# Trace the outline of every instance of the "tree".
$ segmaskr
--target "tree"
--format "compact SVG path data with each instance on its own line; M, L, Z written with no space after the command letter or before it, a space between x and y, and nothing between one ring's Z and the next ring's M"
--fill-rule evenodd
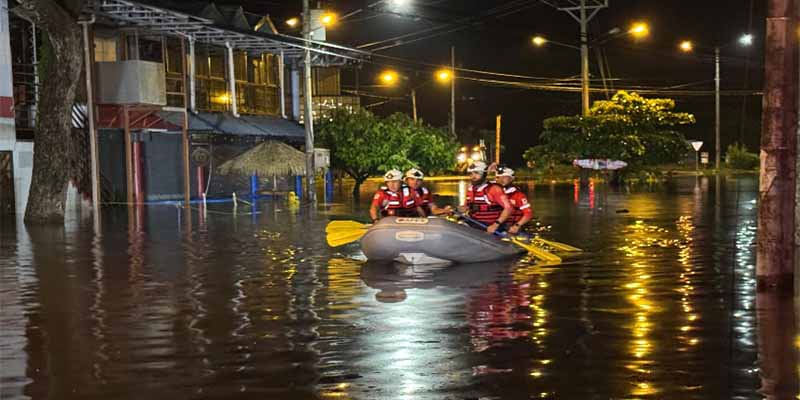
M610 100L596 101L587 116L559 116L546 119L540 138L544 150L538 151L555 155L562 155L572 158L611 159L626 161L631 169L678 161L688 150L687 142L681 133L676 130L679 126L695 123L694 115L673 111L676 103L670 99L650 99L644 98L635 93L620 91Z
M407 115L397 113L383 119L361 108L352 110L338 109L331 112L318 122L318 140L325 146L330 149L332 166L345 172L355 180L354 196L358 194L361 185L369 176L377 175L390 168L406 169L414 166L428 172L450 169L454 163L456 144L449 139L443 131L420 123L415 123Z
M25 218L27 222L63 222L65 201L68 185L72 182L80 189L87 189L87 149L85 132L71 129L71 113L81 81L82 63L82 46L81 31L78 22L85 0L19 0L20 4L14 11L32 21L45 32L43 50L50 58L40 66L42 77L35 134L35 147L32 180Z

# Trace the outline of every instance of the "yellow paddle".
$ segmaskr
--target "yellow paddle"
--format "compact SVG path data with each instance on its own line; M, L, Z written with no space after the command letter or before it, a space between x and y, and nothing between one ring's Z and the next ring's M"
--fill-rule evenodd
M536 258L546 262L558 264L562 262L562 258L532 244L526 243L521 240L516 236L512 236L506 232L494 232L495 235L501 237L509 239L515 244L526 250ZM481 227L486 228L486 225L460 212L455 212L456 215Z
M342 220L340 221L333 221L328 224L326 228L326 239L329 246L336 247L359 240L367 231L371 225L369 224L363 224L356 221Z
M518 237L514 236L506 235L505 237L509 238L513 243L521 247L526 250L532 255L536 258L549 263L553 263L560 264L562 261L561 257L549 252L534 245L523 242Z
M549 240L537 236L530 239L533 241L538 241L551 247L558 250L565 252L582 252L583 250L579 248L563 243Z

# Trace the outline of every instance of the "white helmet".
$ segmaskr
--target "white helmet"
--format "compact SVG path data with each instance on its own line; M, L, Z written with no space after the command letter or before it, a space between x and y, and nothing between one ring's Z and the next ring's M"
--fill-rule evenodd
M498 167L496 176L498 177L505 176L514 178L514 173L513 169L505 167Z
M400 181L404 178L402 172L396 169L391 169L385 173L384 178L385 182L392 181Z
M483 174L487 171L487 166L485 162L481 161L474 161L468 168L466 172L471 173L475 172Z
M412 178L420 180L424 179L424 174L419 170L415 168L412 168L405 172L405 178Z

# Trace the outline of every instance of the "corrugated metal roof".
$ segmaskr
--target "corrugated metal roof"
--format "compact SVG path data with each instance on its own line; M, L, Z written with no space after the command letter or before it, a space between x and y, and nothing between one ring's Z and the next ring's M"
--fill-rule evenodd
M201 112L197 113L188 113L189 131L200 132L206 132L239 136L253 136L298 139L303 139L305 134L303 126L295 122L278 117L262 116L241 116L237 118L228 113L220 113ZM158 115L169 122L178 126L182 125L183 118L182 113L161 111Z
M277 33L242 29L232 26L220 26L210 19L170 9L159 4L154 0L89 0L86 6L86 11L105 18L109 22L121 27L137 27L151 32L187 38L198 42L222 46L230 45L240 50L268 52L277 54L282 51L286 57L298 61L302 58L305 49L309 49L314 55L313 65L341 65L353 62L359 62L369 56L368 52L329 43L305 39ZM217 10L220 15L225 16Z

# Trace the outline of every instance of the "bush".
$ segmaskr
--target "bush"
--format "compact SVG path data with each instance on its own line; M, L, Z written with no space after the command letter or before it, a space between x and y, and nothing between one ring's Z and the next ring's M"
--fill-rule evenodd
M760 159L758 155L754 153L748 152L746 146L736 143L735 143L728 146L725 159L726 164L729 168L736 169L750 170L758 168L760 163Z

